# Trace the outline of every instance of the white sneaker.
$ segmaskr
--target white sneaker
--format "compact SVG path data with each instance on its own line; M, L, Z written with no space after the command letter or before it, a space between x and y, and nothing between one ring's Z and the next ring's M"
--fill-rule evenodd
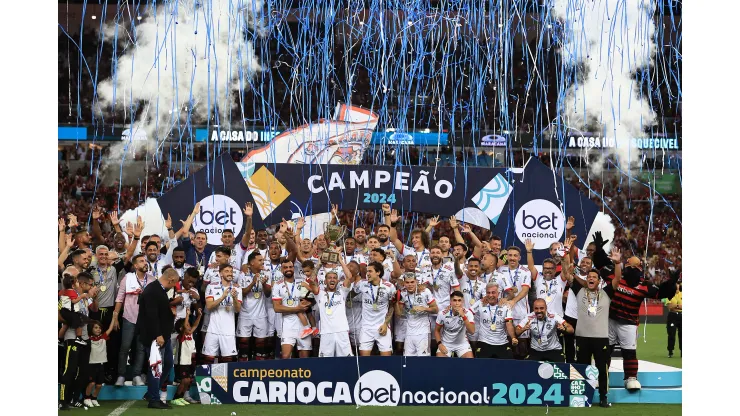
M639 381L634 377L629 377L629 378L625 380L625 388L630 391L639 390L641 389L641 385Z
M96 407L100 407L100 405L98 401L96 400L91 400L91 403Z
M125 382L125 377L121 376L119 376L116 381L115 384L115 386L119 387L124 386Z
M133 379L133 385L136 386L144 386L145 384L141 377L142 376L135 376Z
M164 392L160 391L160 399L162 402L166 402L167 400L167 393L165 390Z
M84 399L83 402L83 404L89 408L94 407L93 403L92 403L91 399Z

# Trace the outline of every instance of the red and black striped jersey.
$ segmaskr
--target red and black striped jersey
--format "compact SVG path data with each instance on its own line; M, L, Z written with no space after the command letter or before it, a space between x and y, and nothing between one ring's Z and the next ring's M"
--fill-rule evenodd
M614 296L611 303L608 318L628 323L632 325L639 325L639 309L645 298L655 298L659 290L657 286L646 282L642 282L636 287L631 287L625 284L623 279L617 288L614 292ZM611 278L608 283L611 284ZM613 278L613 275L609 277Z

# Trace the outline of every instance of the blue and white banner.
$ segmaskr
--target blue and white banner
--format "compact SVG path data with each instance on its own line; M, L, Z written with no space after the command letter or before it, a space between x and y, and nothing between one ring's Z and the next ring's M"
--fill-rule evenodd
M585 407L592 401L598 373L595 367L589 365L494 359L442 359L434 357L393 357L371 357L313 358L243 362L199 366L196 370L196 381L201 404L248 404L361 405L365 406L462 405Z
M371 145L396 145L419 146L425 146L448 145L448 133L444 132L432 132L428 133L416 132L377 132L372 135Z

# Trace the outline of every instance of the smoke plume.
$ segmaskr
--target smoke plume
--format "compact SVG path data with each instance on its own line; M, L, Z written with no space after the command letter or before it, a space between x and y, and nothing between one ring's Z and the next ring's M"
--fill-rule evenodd
M604 158L610 154L616 155L621 169L629 169L639 158L639 152L630 139L643 136L643 128L655 125L656 117L648 102L642 95L632 77L636 70L647 67L655 55L656 49L653 39L655 28L653 17L655 6L652 0L554 0L554 14L564 21L565 37L561 53L564 64L584 69L578 76L578 81L567 90L564 106L564 116L568 127L586 131L599 132L603 136L616 139L616 147L605 151L597 161L591 164L592 172L599 174L604 164Z

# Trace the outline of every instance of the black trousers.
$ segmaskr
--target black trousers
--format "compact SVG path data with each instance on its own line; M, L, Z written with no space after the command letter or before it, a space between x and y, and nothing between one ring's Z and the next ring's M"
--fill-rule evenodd
M74 400L79 400L79 396L84 392L88 381L88 374L90 351L90 346L77 344L74 339L65 341L66 353L65 351L64 371L62 377L62 383L60 395L60 401L66 402L71 404Z
M104 365L106 375L113 376L117 374L118 359L121 341L121 331L112 331L109 340L105 342L108 356L107 362ZM90 311L90 318L100 322L102 331L105 332L110 326L112 319L114 307L102 308L102 307L96 312Z
M590 365L592 356L599 374L598 377L599 388L599 393L602 398L606 397L608 390L608 372L609 350L610 352L608 338L576 337L577 353L577 357L578 363L583 364Z
M679 350L682 350L682 314L675 312L669 312L667 319L668 347L668 352L673 352L675 346L676 338L676 334L678 331L678 336Z
M576 361L575 357L576 349L575 330L577 323L577 319L568 316L564 316L564 320L575 329L573 334L563 333L562 338L563 351L566 363L575 363Z
M501 345L492 345L479 341L478 340L476 347L476 358L488 358L509 359L514 359L512 348L507 344Z
M563 362L564 360L563 351L559 349L555 350L541 351L537 351L532 348L527 359L534 361L559 362Z

